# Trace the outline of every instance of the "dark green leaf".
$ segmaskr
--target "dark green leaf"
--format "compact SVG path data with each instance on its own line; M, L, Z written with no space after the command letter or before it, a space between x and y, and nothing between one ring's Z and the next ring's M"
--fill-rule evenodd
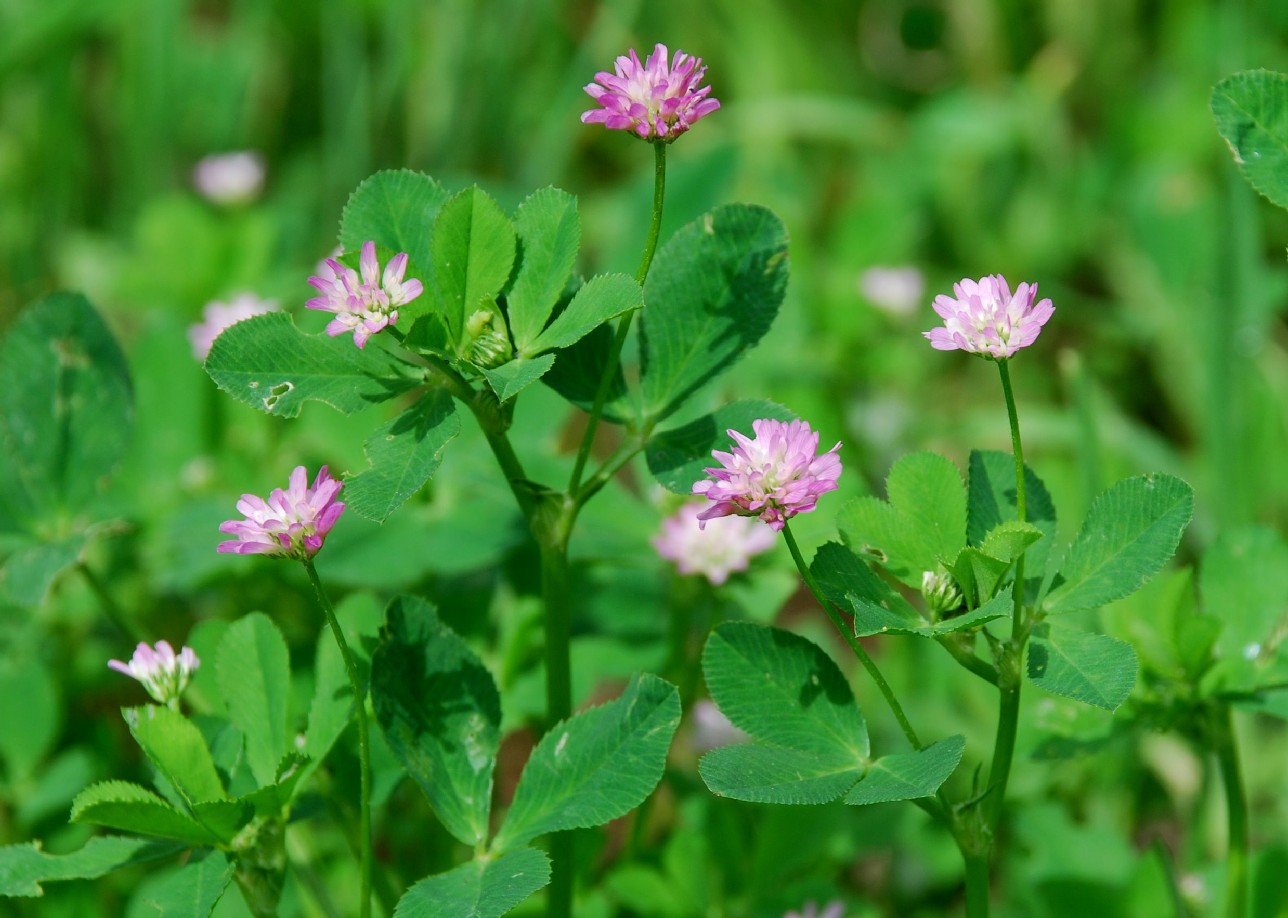
M409 888L399 901L393 918L447 918L454 916L473 918L499 918L548 883L550 879L550 861L543 852L530 848L517 848L497 857L479 857L449 872L424 879Z
M381 523L426 483L438 468L446 445L460 433L460 422L451 397L445 390L434 389L427 392L414 404L393 420L379 428L367 439L364 449L372 468L345 481L344 498L345 506L362 517Z
M580 228L576 198L559 189L549 187L536 191L520 205L514 220L519 246L519 262L513 283L506 297L509 325L516 350L524 354L537 353L532 344L542 331L571 276L580 242Z
M866 727L846 680L833 660L820 647L792 632L742 622L726 622L710 635L703 654L703 668L713 700L734 724L765 743L813 754L829 764L852 763L861 770L869 750Z
M215 383L232 397L259 410L282 417L297 417L305 401L318 400L347 415L410 390L421 382L413 369L373 344L359 350L349 336L305 335L287 314L271 313L238 322L217 337L204 366Z
M1211 108L1221 134L1228 144L1235 161L1250 184L1260 193L1280 207L1288 209L1288 74L1261 69L1236 74L1216 84L1211 99Z
M724 406L713 412L683 426L655 434L646 444L646 455L650 471L664 487L676 493L691 494L693 483L705 476L705 467L717 465L711 454L714 449L728 450L733 444L727 430L732 429L751 437L753 421L761 419L788 421L797 419L793 413L781 405L764 400L740 400Z
M493 851L507 851L547 832L602 825L638 806L655 788L662 775L668 750L681 716L678 689L658 677L648 674L633 678L621 696L612 702L581 712L551 728L533 752L521 776L511 808L493 843Z
M788 275L787 233L779 218L764 208L740 204L721 207L682 228L658 252L645 285L641 341L641 363L644 419L655 422L674 412L692 392L737 360L767 332L785 295Z
M285 640L275 624L265 615L255 611L230 624L218 647L215 660L216 678L231 721L244 736L247 761L255 778L262 787L275 783L280 763L288 748L287 717L290 685L289 654Z
M1011 614L1014 605L1010 585L979 607L955 616L948 617L932 624L919 617L911 620L897 614L886 608L850 594L848 606L854 612L854 629L857 636L867 636L881 633L908 634L931 638L980 626L995 619L1006 617Z
M714 795L751 802L793 805L813 805L833 801L850 789L863 774L863 763L852 758L835 758L815 752L772 745L744 745L738 744L715 749L702 757L699 764L700 776Z
M351 195L342 214L339 235L341 245L346 252L358 252L363 243L370 240L387 249L407 253L414 264L423 266L430 265L430 241L434 218L448 198L448 193L434 180L425 174L403 169L378 172L363 181Z
M607 325L601 326L573 345L560 351L556 363L542 379L546 384L570 402L588 411L592 406L612 349L614 333ZM603 420L620 423L638 413L626 384L620 360L614 366L603 412Z
M847 805L862 805L916 799L933 796L956 768L962 757L965 743L964 736L954 735L938 741L918 751L884 756L871 764L861 780L845 798Z
M1193 490L1179 478L1161 474L1140 476L1121 481L1096 498L1080 531L1061 564L1061 577L1046 599L1046 609L1050 614L1098 607L1134 592L1170 559L1193 512Z
M478 845L487 838L492 786L492 773L499 741L500 699L493 678L477 657L451 629L441 623L430 604L403 596L389 605L385 630L372 662L372 705L391 749L425 792L444 827L466 845Z
M1136 656L1130 645L1106 635L1044 626L1034 634L1027 651L1027 672L1032 681L1046 690L1112 711L1130 695L1135 683L1137 668Z
M129 445L132 421L132 388L124 356L108 328L83 296L57 292L26 308L11 326L0 348L0 454L5 456L5 473L0 476L0 519L11 517L33 532L63 511L80 512L98 493Z
M182 843L167 840L106 836L89 839L81 849L66 855L52 855L41 851L37 842L0 847L0 897L38 897L44 894L41 884L55 881L79 879L94 879L121 868L170 856L185 847Z
M223 895L234 874L234 866L221 851L211 851L189 862L141 897L144 905L156 910L157 918L207 918Z

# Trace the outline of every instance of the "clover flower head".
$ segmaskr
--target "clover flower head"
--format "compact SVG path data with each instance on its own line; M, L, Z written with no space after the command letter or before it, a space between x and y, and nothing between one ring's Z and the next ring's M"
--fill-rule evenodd
M681 574L702 574L714 585L724 584L730 573L747 569L750 558L771 549L776 541L774 533L746 517L732 516L712 520L708 526L699 522L699 516L706 506L706 502L688 502L662 522L662 531L651 542L661 557L674 563Z
M964 601L963 595L955 579L942 565L937 565L935 570L924 570L922 577L922 595L930 609L938 615L958 609Z
M257 315L279 311L276 301L265 300L252 293L240 293L227 302L213 300L203 308L203 321L188 327L188 336L197 361L204 361L218 335L234 324Z
M960 349L995 360L1007 359L1036 340L1043 326L1055 311L1049 297L1035 304L1037 285L1021 282L1013 295L1005 279L1001 274L984 277L977 281L965 278L953 286L954 296L940 295L935 298L933 308L944 321L944 326L923 333L935 349L944 350Z
M723 465L705 469L710 478L694 483L693 492L715 503L697 516L701 525L714 518L732 515L758 517L777 531L782 531L787 520L798 514L814 510L819 496L837 488L842 467L838 454L839 442L825 454L818 455L819 435L804 421L783 422L771 419L753 421L754 440L734 430L727 431L737 444L732 452L713 451L711 455Z
M236 507L244 519L225 521L218 529L237 538L219 543L217 550L223 553L274 555L308 561L320 550L326 537L343 511L345 505L335 500L344 483L330 477L326 465L320 469L311 488L308 484L306 467L300 465L293 470L287 490L275 489L266 500L251 494L243 494Z
M113 659L108 662L108 667L133 678L142 684L152 698L161 704L171 705L175 704L189 683L193 673L200 665L200 661L193 650L185 645L177 655L168 641L159 640L154 647L140 642L128 663Z
M265 178L265 166L263 157L258 153L250 151L237 151L210 155L201 159L194 168L192 177L194 186L201 195L213 203L224 205L244 203L255 199L261 192Z
M322 294L308 300L305 307L334 313L336 317L326 327L327 335L334 336L353 332L355 346L363 348L370 336L398 322L398 308L415 299L423 293L423 283L415 278L404 280L408 264L408 254L399 253L389 260L382 274L377 256L375 242L370 240L363 243L360 258L360 272L345 266L334 258L327 258L320 273L309 278L308 282Z
M668 64L668 48L660 42L642 65L634 49L615 60L615 73L599 72L585 90L601 106L581 114L582 123L601 123L608 129L632 131L642 139L670 143L687 131L696 121L719 108L721 102L709 96L712 87L698 87L707 72L702 60L678 50Z

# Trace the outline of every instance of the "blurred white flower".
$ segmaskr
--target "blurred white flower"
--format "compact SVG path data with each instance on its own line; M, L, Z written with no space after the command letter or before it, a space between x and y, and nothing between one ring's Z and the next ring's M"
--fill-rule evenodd
M790 910L782 918L844 918L845 907L843 903L837 900L833 900L824 906L821 912L814 901L809 901L804 904L800 912Z
M193 184L201 195L216 204L235 204L248 202L258 197L263 187L265 176L265 165L262 155L251 151L238 151L206 156L197 163L193 171Z
M699 517L708 504L703 501L687 503L663 521L662 530L651 542L660 556L673 562L681 574L702 574L714 585L723 584L731 573L747 569L750 558L773 547L776 541L775 531L761 524L754 518L739 516L726 516L706 521L706 528L700 528Z
M925 291L925 278L920 270L911 266L873 266L862 272L858 281L859 292L874 305L893 316L906 316L912 314L920 307Z
M691 711L693 729L691 745L695 752L704 753L723 746L749 742L750 736L737 727L723 714L715 703L708 699L700 699L693 704Z
M260 314L279 311L276 301L265 300L252 293L240 293L228 302L213 301L204 306L204 321L190 326L187 332L197 361L205 361L216 337L233 324Z

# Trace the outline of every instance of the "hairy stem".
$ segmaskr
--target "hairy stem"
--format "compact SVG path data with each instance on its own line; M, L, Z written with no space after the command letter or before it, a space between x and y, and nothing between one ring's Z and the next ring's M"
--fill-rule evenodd
M311 560L306 559L303 563L343 659L353 691L355 715L358 732L360 768L360 918L370 918L371 908L373 850L370 807L371 789L371 776L369 730L366 711L366 692L353 655L346 640L332 604L324 589Z

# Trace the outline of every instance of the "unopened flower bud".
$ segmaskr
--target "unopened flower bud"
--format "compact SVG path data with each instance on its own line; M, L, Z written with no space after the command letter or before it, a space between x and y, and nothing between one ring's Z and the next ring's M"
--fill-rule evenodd
M941 567L937 567L935 571L925 570L922 577L922 594L929 608L938 616L957 609L965 602L962 593L953 577Z

